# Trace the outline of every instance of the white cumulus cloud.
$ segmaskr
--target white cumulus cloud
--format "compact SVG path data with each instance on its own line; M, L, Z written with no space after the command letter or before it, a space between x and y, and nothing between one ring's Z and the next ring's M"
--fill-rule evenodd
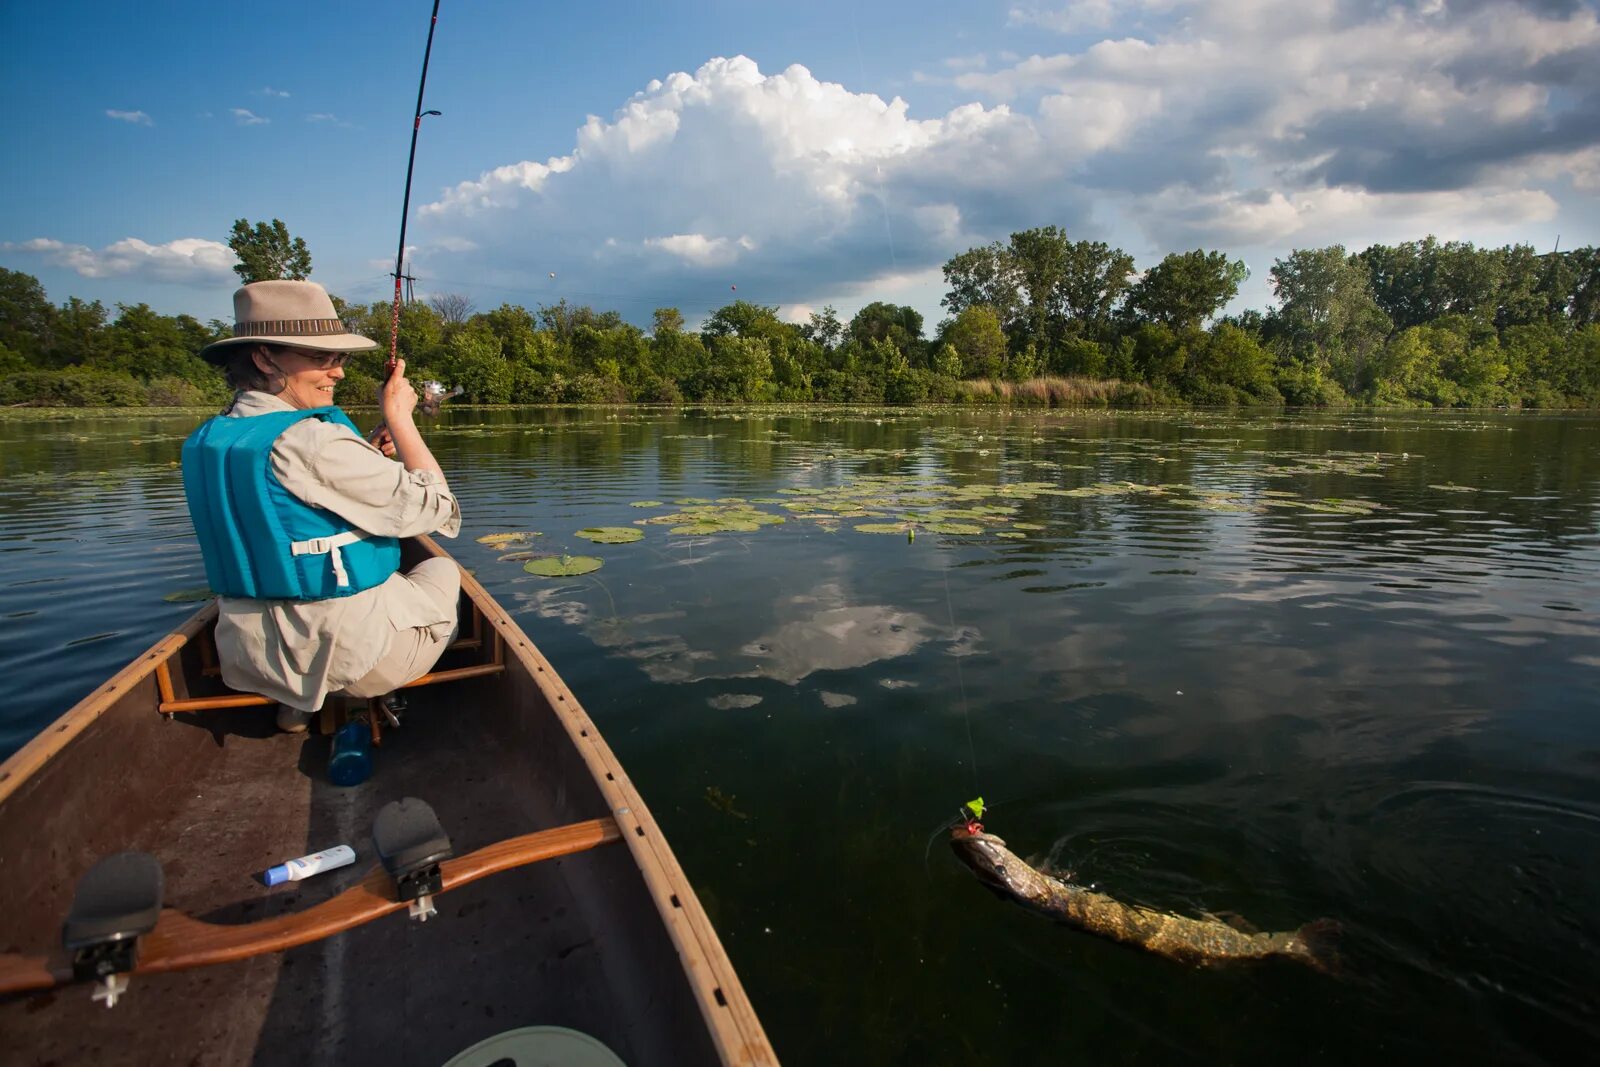
M1449 235L1481 241L1527 239L1529 227L1600 214L1580 193L1600 184L1600 24L1591 5L1563 0L1459 0L1447 3L1310 0L1292 6L1265 0L1121 0L1027 6L1020 0L1009 11L1010 23L1063 31L1035 55L956 56L945 67L971 99L939 114L817 78L803 65L766 73L748 57L719 58L648 83L607 117L590 116L567 145L520 155L442 190L419 211L425 249L417 269L512 289L556 270L562 282L641 321L649 312L625 300L694 303L737 283L739 296L777 305L811 306L861 293L937 305L940 263L956 252L1034 225L1059 224L1074 235L1120 243L1148 267L1163 253L1200 246L1249 253L1253 263L1315 244Z
M696 266L724 266L737 260L741 252L754 250L756 246L748 237L742 236L736 240L725 237L710 238L697 233L645 239L644 243L646 247L659 249Z
M153 120L148 114L141 110L127 111L129 110L106 109L105 114L110 118L136 125L153 126Z
M150 281L201 285L227 282L234 277L232 269L238 258L224 243L196 238L184 238L157 245L132 237L122 239L98 250L43 237L20 242L0 242L0 251L36 256L53 265L65 267L86 278L134 277Z

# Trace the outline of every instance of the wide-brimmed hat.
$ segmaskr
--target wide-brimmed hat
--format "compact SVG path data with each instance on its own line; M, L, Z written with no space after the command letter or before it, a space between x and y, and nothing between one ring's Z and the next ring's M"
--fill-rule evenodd
M234 336L209 344L199 355L210 363L219 364L226 360L234 346L253 343L271 343L332 352L360 351L379 347L377 343L361 335L350 333L335 311L332 301L321 285L311 281L270 280L249 283L234 293L235 323Z

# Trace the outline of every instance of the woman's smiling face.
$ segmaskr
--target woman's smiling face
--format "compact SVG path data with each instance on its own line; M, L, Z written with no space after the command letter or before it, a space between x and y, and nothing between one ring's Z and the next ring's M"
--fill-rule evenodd
M274 347L260 350L255 355L256 364L275 382L283 386L274 394L294 408L302 410L333 405L335 388L345 375L343 367L347 354Z

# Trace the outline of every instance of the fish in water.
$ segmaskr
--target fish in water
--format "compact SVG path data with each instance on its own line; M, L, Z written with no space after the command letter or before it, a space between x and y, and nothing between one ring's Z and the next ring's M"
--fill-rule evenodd
M1014 855L1000 837L984 832L975 822L963 822L952 828L950 842L957 856L992 890L1028 908L1091 933L1132 945L1189 965L1206 966L1237 960L1287 957L1327 972L1335 967L1331 942L1338 925L1330 920L1319 920L1292 932L1266 933L1243 931L1217 919L1196 919L1120 902L1111 896L1044 874Z

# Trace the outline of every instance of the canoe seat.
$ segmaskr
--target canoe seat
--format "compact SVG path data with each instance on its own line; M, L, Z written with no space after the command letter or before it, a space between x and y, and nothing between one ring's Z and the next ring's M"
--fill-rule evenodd
M220 695L182 698L177 696L169 661L165 658L157 664L154 672L160 699L158 709L166 717L181 713L274 705L276 701L259 694L228 691ZM417 688L499 674L505 671L504 646L498 630L493 630L488 640L490 654L485 662L430 672L406 684L401 688ZM483 619L475 603L468 600L469 636L460 637L446 649L445 653L482 649L485 643ZM197 642L202 662L201 675L215 677L221 675L209 626Z
M462 1051L445 1063L443 1067L492 1067L509 1062L517 1067L625 1067L625 1063L600 1041L580 1032L556 1026L530 1026L507 1031L479 1042Z

